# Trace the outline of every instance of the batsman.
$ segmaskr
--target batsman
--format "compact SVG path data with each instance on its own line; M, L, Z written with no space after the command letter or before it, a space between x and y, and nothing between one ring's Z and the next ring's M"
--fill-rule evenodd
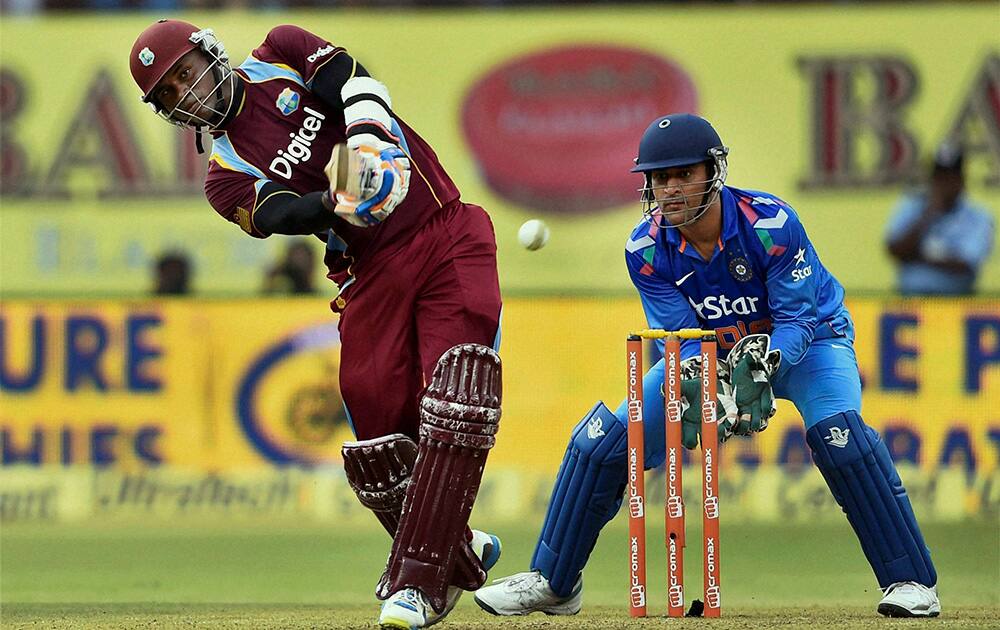
M633 172L644 175L641 197L644 215L625 244L625 260L651 328L673 330L688 328L714 329L719 347L718 381L718 440L763 431L775 410L774 398L791 400L802 417L813 459L853 529L883 594L876 610L885 616L934 617L940 613L936 572L912 508L885 443L861 417L861 385L854 347L854 326L844 303L844 289L822 264L797 214L788 203L769 193L726 186L728 151L710 122L692 114L674 114L655 119L642 135ZM480 589L475 598L480 607L495 615L522 615L537 611L565 616L581 609L584 568L602 528L620 508L626 483L626 404L613 411L599 400L573 430L554 488L529 570ZM665 461L664 362L662 358L644 375L645 463L651 469ZM701 424L698 341L689 339L682 347L683 446L697 448Z
M497 537L468 529L468 521L499 424L501 401L501 364L497 353L501 307L493 226L484 209L465 203L431 147L394 112L388 89L342 48L294 25L277 26L236 69L213 32L180 20L160 20L141 33L130 51L130 69L145 101L163 120L196 131L199 151L203 132L213 139L204 191L214 211L253 237L314 234L326 244L325 262L341 291L330 307L339 314L341 391L356 441L344 443L343 456L348 481L362 503L372 511L393 540L385 571L375 590L383 602L377 621L383 628L422 628L442 620L464 591L479 588L501 552Z

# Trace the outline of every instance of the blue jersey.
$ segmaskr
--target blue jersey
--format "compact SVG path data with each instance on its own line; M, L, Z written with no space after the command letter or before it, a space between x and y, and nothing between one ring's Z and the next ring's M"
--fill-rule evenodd
M765 331L772 335L771 347L782 351L782 361L778 376L801 360L813 339L853 335L853 326L843 302L844 288L822 265L795 211L784 201L767 193L724 187L720 194L722 205L722 232L711 258L707 263L677 229L662 227L663 216L646 217L635 227L626 245L626 260L630 276L639 293L650 328L674 329L699 327L716 330L721 359L742 336ZM686 341L681 354L686 358L697 353L696 341Z

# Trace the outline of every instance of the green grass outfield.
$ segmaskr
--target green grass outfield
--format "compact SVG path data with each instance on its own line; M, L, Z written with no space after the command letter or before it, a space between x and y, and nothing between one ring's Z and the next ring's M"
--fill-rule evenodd
M0 617L3 628L372 628L378 609L371 592L388 550L388 537L374 527L365 532L304 523L238 524L230 525L108 525L98 526L6 525L0 533ZM724 524L722 534L723 620L665 620L662 524L649 522L650 619L629 620L625 607L626 564L624 522L620 517L605 531L585 575L584 612L576 617L495 618L482 613L467 596L443 628L640 628L665 625L676 628L828 628L910 627L927 624L950 628L997 628L1000 618L1000 528L996 522L929 525L924 530L937 564L944 611L937 621L884 620L873 612L878 596L871 573L847 525L779 526ZM538 524L504 524L495 528L505 542L504 555L493 577L525 570L534 542ZM700 536L692 527L687 554L688 598L696 597L701 585Z

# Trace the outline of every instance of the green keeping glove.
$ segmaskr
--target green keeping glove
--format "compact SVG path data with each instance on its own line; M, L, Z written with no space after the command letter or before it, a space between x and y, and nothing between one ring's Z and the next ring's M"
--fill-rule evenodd
M766 429L769 421L776 411L775 399L770 381L780 365L781 357L780 350L769 350L770 338L766 333L746 336L738 342L729 353L727 360L738 419L733 430L736 435L746 435Z
M701 425L701 356L696 356L682 362L681 369L682 446L690 450L696 449L700 441ZM729 381L729 366L724 362L717 362L717 398L716 402L717 416L718 442L722 443L732 436L737 419L736 405L731 393L732 387Z

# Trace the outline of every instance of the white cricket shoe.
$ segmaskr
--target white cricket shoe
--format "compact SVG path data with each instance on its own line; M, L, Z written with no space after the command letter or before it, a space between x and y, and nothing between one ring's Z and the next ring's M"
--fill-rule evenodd
M379 618L380 627L384 629L397 629L414 630L431 626L443 620L455 607L464 591L458 587L450 586L447 592L446 605L440 614L434 611L428 600L418 589L410 588L404 589L392 595L383 603ZM499 559L503 547L498 537L478 530L472 530L473 536L470 545L481 561L485 570L489 571Z
M492 584L476 591L475 601L482 609L491 614L502 616L525 615L535 612L542 612L549 615L575 615L581 610L582 600L582 573L578 579L570 595L564 598L556 595L550 587L549 582L539 571L530 571L497 580Z
M928 587L913 581L895 582L885 589L884 595L877 608L878 613L888 617L937 617L940 613L940 604L936 589L936 586Z
M405 588L391 595L382 605L378 622L381 629L414 630L425 627L439 620L444 615L437 615L426 598L417 588Z

